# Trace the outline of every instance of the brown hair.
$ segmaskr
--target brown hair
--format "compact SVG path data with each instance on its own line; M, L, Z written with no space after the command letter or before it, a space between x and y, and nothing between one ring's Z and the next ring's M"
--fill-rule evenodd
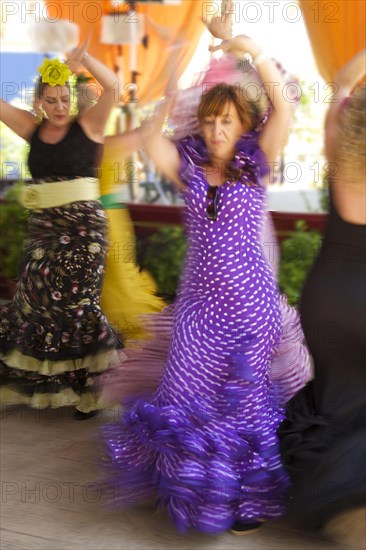
M220 83L215 86L202 95L197 114L200 124L206 116L219 116L224 114L224 109L228 103L232 103L235 107L238 113L241 122L245 124L249 127L249 130L253 129L258 121L258 114L253 103L246 98L244 91L240 86L229 85L225 83Z
M345 184L355 185L359 187L360 182L365 180L366 148L366 84L363 84L348 98L341 110L339 118L339 132L337 138L335 152L335 161L338 165L340 171Z
M215 86L204 94L199 105L197 115L200 125L206 116L220 116L224 114L224 110L228 103L232 103L236 108L240 121L244 124L248 126L248 130L255 128L259 119L259 113L254 104L245 97L244 92L239 86L229 85L225 83L220 83ZM225 178L234 181L238 181L243 174L243 170L234 167L229 164L225 169Z

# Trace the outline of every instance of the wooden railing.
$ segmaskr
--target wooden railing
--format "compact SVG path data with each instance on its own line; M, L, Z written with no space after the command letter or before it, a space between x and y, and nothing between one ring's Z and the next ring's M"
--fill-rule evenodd
M183 206L174 206L131 203L127 204L135 229L136 237L145 237L154 233L161 227L168 225L183 226ZM309 230L315 229L323 233L326 222L327 214L301 213L277 212L271 212L278 238L281 241L290 235L291 232L295 229L295 225L298 220L304 220ZM14 281L2 278L0 273L0 298L11 298L14 291Z
M156 230L165 225L183 225L183 206L173 206L129 203L128 207L135 229L137 236L146 236L155 232ZM304 220L309 230L315 229L323 233L326 224L327 214L309 213L294 213L273 211L271 213L274 223L277 235L280 241L287 237L295 229L295 225L298 220Z

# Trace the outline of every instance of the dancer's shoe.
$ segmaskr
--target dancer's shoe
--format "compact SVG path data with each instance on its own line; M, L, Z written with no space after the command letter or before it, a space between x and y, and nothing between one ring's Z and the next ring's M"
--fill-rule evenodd
M257 531L263 526L264 522L256 522L248 523L234 522L231 528L230 529L230 533L237 536L241 536L254 533L256 531Z
M73 419L79 421L80 421L92 418L98 415L100 411L94 410L87 413L81 411L77 409L76 408L73 414Z

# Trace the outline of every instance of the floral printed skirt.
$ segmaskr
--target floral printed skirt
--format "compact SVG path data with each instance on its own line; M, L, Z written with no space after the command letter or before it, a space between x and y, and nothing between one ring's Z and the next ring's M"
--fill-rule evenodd
M75 202L63 207L53 208L33 212L29 219L29 231L25 246L23 267L13 301L0 311L0 394L3 403L25 403L35 407L75 405L81 411L88 412L101 406L95 391L98 375L116 362L116 351L122 344L108 322L100 307L100 298L107 247L107 217L98 201L85 202Z

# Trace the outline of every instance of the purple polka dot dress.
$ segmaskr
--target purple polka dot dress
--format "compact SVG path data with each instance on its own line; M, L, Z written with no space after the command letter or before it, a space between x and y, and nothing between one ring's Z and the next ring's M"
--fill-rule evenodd
M206 217L208 183L203 172L205 149L201 138L186 137L179 145L182 162L181 177L188 189L185 193L188 251L174 314L171 335L165 368L157 390L149 397L130 400L120 422L104 427L104 435L109 452L109 488L116 503L125 504L153 497L166 507L177 528L184 531L190 528L211 533L227 530L234 521L251 522L261 519L275 518L282 515L288 479L281 465L276 431L283 417L283 408L276 396L270 374L271 361L280 341L283 328L279 294L273 271L263 252L261 241L265 195L261 179L265 171L265 157L256 140L255 134L249 133L240 140L234 163L243 170L241 178L234 183L226 182L217 189L217 218L215 222ZM148 359L144 366L146 373L149 368Z

